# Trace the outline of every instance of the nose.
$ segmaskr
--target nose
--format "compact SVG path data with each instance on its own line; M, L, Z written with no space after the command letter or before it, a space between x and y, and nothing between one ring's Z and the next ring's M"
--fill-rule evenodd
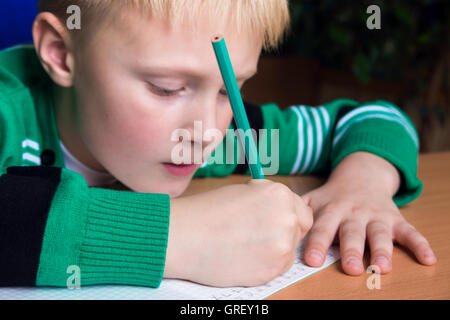
M187 129L191 132L192 142L195 144L201 144L203 148L214 141L211 134L210 130L217 130L217 108L214 99L199 99L199 101L190 107L189 116L185 119L189 122L185 124Z

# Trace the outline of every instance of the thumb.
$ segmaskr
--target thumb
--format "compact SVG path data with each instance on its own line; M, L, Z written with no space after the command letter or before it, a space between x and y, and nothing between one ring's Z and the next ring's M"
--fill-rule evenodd
M311 192L309 192L303 195L301 195L301 197L307 206L312 206L310 205L311 201Z
M329 190L323 186L320 187L312 190L306 193L301 196L307 205L311 207L313 210L313 212L316 212L328 202L330 201L330 194L331 196L330 190Z
M296 213L299 219L302 233L303 236L311 229L314 221L313 214L313 209L308 205L303 196L295 195L295 199Z

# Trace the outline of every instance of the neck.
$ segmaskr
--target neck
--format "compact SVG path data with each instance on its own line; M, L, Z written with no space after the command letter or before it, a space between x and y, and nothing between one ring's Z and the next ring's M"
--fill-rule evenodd
M60 139L66 148L75 158L88 167L94 170L101 171L106 171L101 165L93 156L89 151L83 142L80 136L77 124L77 113L74 96L75 93L73 88L64 88L55 84L53 94L55 113L56 120Z

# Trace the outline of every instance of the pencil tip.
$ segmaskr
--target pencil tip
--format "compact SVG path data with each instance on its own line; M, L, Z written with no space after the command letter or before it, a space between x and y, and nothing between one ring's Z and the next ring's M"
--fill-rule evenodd
M222 35L218 34L217 34L212 37L212 41L215 42L220 41L222 39Z

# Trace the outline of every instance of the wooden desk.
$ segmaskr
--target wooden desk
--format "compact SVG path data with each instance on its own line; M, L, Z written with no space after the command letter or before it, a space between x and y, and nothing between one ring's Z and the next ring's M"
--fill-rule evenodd
M272 295L267 299L450 299L450 152L421 155L419 159L419 176L424 184L424 191L418 199L400 209L408 222L415 226L428 240L438 259L437 265L431 266L424 266L420 264L410 251L396 245L393 254L393 269L388 275L381 275L381 288L371 290L367 288L367 279L373 274L365 273L355 277L344 274L339 261L331 266ZM244 183L249 177L236 175L225 178L194 179L184 194L193 194L228 184L237 183ZM303 194L307 191L317 187L322 184L323 180L313 177L271 176L270 179L284 183L299 194ZM366 270L369 265L369 257L366 251L364 262Z

